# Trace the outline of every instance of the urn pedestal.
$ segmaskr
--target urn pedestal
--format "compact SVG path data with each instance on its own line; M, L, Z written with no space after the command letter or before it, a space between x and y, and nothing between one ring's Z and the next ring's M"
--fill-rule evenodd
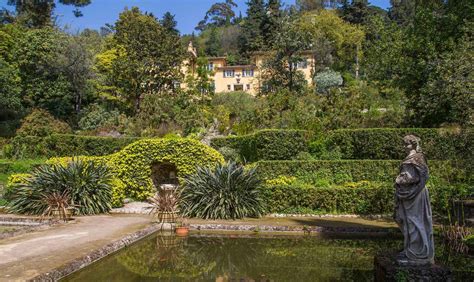
M376 282L383 281L452 281L452 274L449 268L435 264L417 265L401 265L397 260L397 254L393 253L394 254L380 255L374 257L374 276Z

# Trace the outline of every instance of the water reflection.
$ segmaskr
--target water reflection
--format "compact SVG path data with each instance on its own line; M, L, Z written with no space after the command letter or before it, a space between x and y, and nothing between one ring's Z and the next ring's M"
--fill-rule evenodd
M283 236L273 237L250 235L245 236L205 234L194 234L188 237L178 237L171 234L160 234L141 241L67 278L68 281L205 281L369 281L373 279L373 256L379 252L401 248L401 240L321 238L306 236ZM451 256L451 263L470 264L465 260L461 262Z

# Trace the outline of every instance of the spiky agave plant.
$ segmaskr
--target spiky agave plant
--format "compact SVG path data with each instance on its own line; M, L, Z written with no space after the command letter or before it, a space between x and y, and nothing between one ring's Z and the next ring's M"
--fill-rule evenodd
M212 168L202 167L197 169L196 173L184 179L181 194L181 208L184 215L191 217L198 217L206 219L237 219L245 217L257 217L262 214L263 208L258 189L259 182L255 168L247 169L233 162L229 162L224 164L219 164Z
M84 162L80 160L74 159L66 165L47 165L41 166L34 170L31 176L15 187L12 193L12 200L10 203L10 209L12 212L41 215L47 210L48 204L45 196L55 193L61 194L66 191L70 199L69 205L76 207L76 212L83 215L90 214L97 214L107 212L111 209L111 203L112 195L110 183L111 181L111 176L106 166L102 165L97 165L92 162Z

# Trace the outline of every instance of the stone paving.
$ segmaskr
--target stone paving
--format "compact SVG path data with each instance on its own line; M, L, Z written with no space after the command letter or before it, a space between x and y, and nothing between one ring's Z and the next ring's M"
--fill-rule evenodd
M126 214L149 214L150 210L152 206L151 204L144 202L131 202L126 204L125 203L124 207L112 209L111 213Z
M101 215L97 216L78 217L73 222L62 224L43 230L36 231L29 233L6 239L0 240L0 281L24 281L51 270L62 266L70 262L87 255L95 250L104 246L129 234L145 228L150 225L151 221L149 216L139 215Z

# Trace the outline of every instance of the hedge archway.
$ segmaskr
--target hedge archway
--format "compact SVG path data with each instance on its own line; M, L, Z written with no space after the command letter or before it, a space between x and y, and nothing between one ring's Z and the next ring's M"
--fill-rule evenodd
M85 161L90 161L104 163L110 168L115 180L113 192L114 206L120 206L123 198L128 197L138 200L144 200L153 195L155 190L152 178L152 165L159 163L165 163L174 165L177 170L177 177L182 178L195 172L198 166L212 166L219 162L223 162L224 158L218 151L196 140L187 138L156 138L154 139L143 139L132 143L128 145L121 150L113 154L99 157L93 156L81 156L79 158ZM71 156L48 159L47 163L52 164L64 164L71 160Z
M137 141L127 146L117 153L110 155L107 159L107 163L114 173L127 187L125 192L127 196L140 200L146 199L154 190L154 186L152 180L152 165L158 163L168 163L176 166L178 179L195 172L197 166L211 166L218 162L224 161L222 155L214 149L194 139L183 138L159 139L145 139Z

